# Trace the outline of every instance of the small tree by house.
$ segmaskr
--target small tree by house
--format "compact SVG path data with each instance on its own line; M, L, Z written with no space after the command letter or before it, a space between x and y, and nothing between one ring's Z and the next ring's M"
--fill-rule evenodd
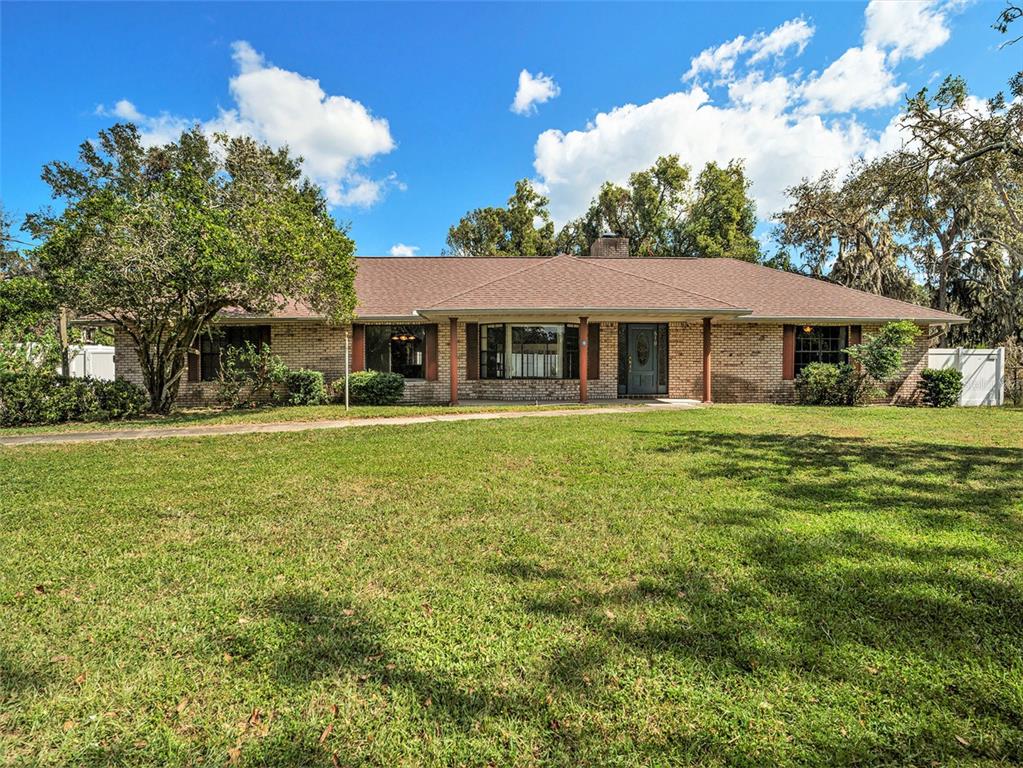
M876 382L881 384L889 382L898 374L902 367L904 350L912 345L921 332L920 327L910 321L899 321L885 324L879 331L865 342L851 346L846 350L849 357L861 365L864 373Z
M848 364L814 363L802 369L795 383L799 402L808 405L861 405L875 395L883 395L884 391L881 386L893 380L902 369L904 350L912 345L921 332L920 328L910 321L899 321L886 324L873 336L863 343L847 347L848 357L859 367Z
M275 150L250 138L208 137L197 127L183 133L177 142L158 147L146 147L134 125L120 123L80 146L78 165L57 161L44 166L42 178L66 205L62 213L41 212L28 217L26 224L35 237L45 240L37 254L58 301L80 314L99 317L125 332L135 345L152 411L167 412L174 402L189 352L220 310L231 306L259 312L272 310L287 298L303 301L332 322L343 322L354 311L354 243L330 216L321 190L302 178L299 163L286 149Z

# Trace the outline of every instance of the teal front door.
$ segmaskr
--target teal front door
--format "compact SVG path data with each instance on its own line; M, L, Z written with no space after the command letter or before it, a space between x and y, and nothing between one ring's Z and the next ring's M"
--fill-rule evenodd
M627 332L628 369L628 381L627 390L630 395L656 394L658 387L658 351L656 347L656 326L652 324L629 324Z

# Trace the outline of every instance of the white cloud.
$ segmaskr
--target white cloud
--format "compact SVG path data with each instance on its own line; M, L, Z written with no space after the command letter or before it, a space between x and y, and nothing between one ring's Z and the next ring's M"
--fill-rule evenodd
M792 47L797 47L796 55L801 54L814 34L814 27L803 19L799 18L786 21L766 35L754 37L754 49L750 59L750 63L756 63L770 56L780 56L784 54Z
M94 111L97 116L114 117L133 122L141 120L143 117L132 102L126 99L121 99L115 103L114 108L108 108L102 104L97 105Z
M534 76L524 68L519 74L517 91L510 109L517 114L524 115L535 114L537 104L544 103L560 95L560 89L551 76L547 76L540 72Z
M747 41L745 37L741 35L725 43L704 50L691 60L689 69L683 77L684 81L696 78L702 73L707 73L720 76L727 76L733 71L738 57L746 49Z
M344 96L325 94L318 80L271 65L247 41L232 43L233 57L239 71L228 83L235 104L233 108L220 110L216 117L204 121L165 113L151 117L139 113L129 101L118 102L116 109L124 104L130 107L147 143L155 145L175 140L182 130L198 123L208 132L224 132L230 135L248 135L276 147L288 146L294 154L303 157L303 169L307 176L323 187L331 205L368 207L378 201L389 186L399 186L393 174L383 179L370 179L359 170L373 159L396 148L387 120L373 115L362 103Z
M793 91L788 79L780 74L766 81L761 72L752 72L743 79L732 82L728 87L728 93L730 101L735 104L744 106L752 110L760 110L775 114L781 113L789 103L793 96Z
M756 63L768 58L782 56L791 48L796 47L796 55L801 54L814 33L814 27L803 19L799 18L786 21L768 33L759 32L749 38L742 35L715 47L707 48L691 60L689 69L683 77L684 81L694 80L702 73L714 75L723 80L730 79L741 56L748 56L749 63Z
M942 45L950 38L950 31L946 23L949 6L934 0L871 0L865 12L866 20L864 35L865 44L889 50L892 64L904 57L918 59Z
M559 224L583 212L603 181L625 183L632 172L650 166L660 155L677 154L697 172L705 163L744 159L761 221L785 206L784 189L831 168L842 172L859 157L872 158L903 145L905 138L895 113L885 127L870 131L856 116L860 110L895 106L907 89L892 69L901 57L920 58L948 39L947 17L959 0L885 3L873 0L865 13L864 44L846 50L821 72L780 72L764 67L769 60L802 53L814 34L814 27L803 18L789 20L767 33L742 35L697 54L683 78L688 87L642 104L625 104L600 113L580 130L546 130L539 135L534 147L535 184L550 198L552 215ZM699 83L701 75L710 75L714 85L726 86L727 98L718 104Z
M888 68L885 52L871 45L861 47L852 47L847 50L818 76L811 77L801 91L806 101L806 108L815 112L845 112L856 109L873 108L891 105L898 101L907 86L896 82L894 73Z
M418 246L412 246L401 243L397 243L391 247L389 252L391 256L398 257L413 257L420 250Z
M697 85L690 90L673 93L642 105L626 105L598 115L584 130L566 132L551 129L542 133L536 142L534 166L544 190L550 196L552 213L559 224L582 212L605 179L624 184L631 172L650 166L658 156L675 153L697 170L709 161L724 163L734 158L744 158L761 220L784 206L784 188L833 167L848 165L857 155L870 151L876 143L856 120L826 123L817 115L777 110L780 98L766 98L757 103L733 103L726 106L712 105L706 92ZM772 80L766 88L780 90Z

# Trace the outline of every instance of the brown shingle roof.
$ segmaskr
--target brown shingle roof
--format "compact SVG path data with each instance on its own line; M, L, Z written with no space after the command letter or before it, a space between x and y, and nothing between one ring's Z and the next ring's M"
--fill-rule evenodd
M617 269L599 259L582 259L564 255L548 259L534 260L517 270L453 294L418 309L425 314L443 311L492 312L506 309L523 310L660 310L743 313L741 309L724 301L668 284L654 277L639 275Z
M841 286L829 282L729 258L659 258L593 259L562 256L551 259L522 258L392 257L360 257L356 288L360 303L358 313L362 317L388 317L411 316L417 309L425 314L447 310L555 309L629 309L713 311L724 315L746 310L744 319L871 320L911 319L938 323L965 322L963 317Z
M551 258L359 257L356 286L359 303L357 314L363 318L399 318L455 312L484 314L504 311L570 311L587 309L590 313L638 310L737 315L746 320L886 320L905 319L936 323L966 323L965 318L925 307L855 290L820 280L730 258L659 258L595 259L562 256ZM300 319L316 317L308 308L290 301L275 317ZM253 317L244 313L224 313L237 317Z
M930 320L936 323L966 322L965 318L937 310L849 288L822 280L731 258L704 258L682 259L658 258L606 259L615 267L693 291L710 294L752 311L746 319L884 319Z

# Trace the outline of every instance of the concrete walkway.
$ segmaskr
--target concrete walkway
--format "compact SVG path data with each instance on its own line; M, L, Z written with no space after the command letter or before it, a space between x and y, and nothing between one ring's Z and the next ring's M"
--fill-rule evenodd
M471 412L401 417L379 417L299 422L246 423L156 428L145 428L84 432L42 433L0 437L0 447L39 444L62 444L184 437L202 437L259 433L279 433L375 426L397 426L437 422L446 422L612 414L631 413L652 408L663 409L688 409L702 406L698 401L682 400L659 400L632 404L586 408L556 408L532 411L511 411Z

